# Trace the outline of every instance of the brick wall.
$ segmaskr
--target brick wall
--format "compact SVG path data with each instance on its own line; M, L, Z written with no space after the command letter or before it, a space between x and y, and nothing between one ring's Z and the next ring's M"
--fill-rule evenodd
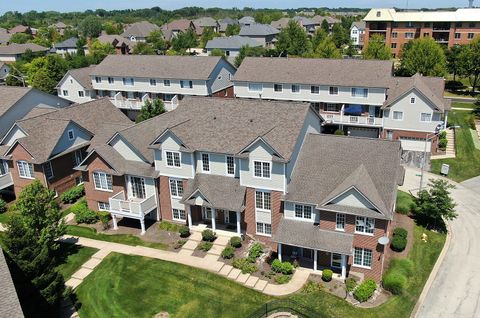
M52 179L48 180L49 188L56 190L60 194L67 190L76 185L75 180L78 177L82 175L82 173L73 169L74 165L74 153L69 153L62 156L51 161L54 176Z
M170 194L169 177L165 176L160 176L159 179L159 202L161 219L164 220L173 221L172 209L171 204L171 198ZM184 189L186 189L186 181L182 184L184 185Z
M216 92L211 95L214 97L228 98L232 98L235 96L234 93L234 86L233 86L226 88Z
M23 161L32 162L33 159L31 155L26 151L24 147L19 144L16 144L11 152L12 159L9 163L9 170L11 173L14 184L14 191L16 196L18 197L23 188L34 181L34 179L29 179L19 177L19 172L17 164L17 161ZM46 187L45 177L43 171L43 167L40 165L34 164L34 178L39 180Z

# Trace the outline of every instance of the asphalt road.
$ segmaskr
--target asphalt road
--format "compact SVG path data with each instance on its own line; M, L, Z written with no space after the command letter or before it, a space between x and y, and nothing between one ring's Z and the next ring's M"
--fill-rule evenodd
M452 196L457 204L458 217L451 222L451 242L445 257L427 294L417 313L416 317L423 318L432 318L455 317L461 318L480 317L480 178L476 178L456 185L456 189L452 190ZM418 170L407 168L403 190L418 189L420 179ZM426 181L430 178L439 178L432 174L427 174Z

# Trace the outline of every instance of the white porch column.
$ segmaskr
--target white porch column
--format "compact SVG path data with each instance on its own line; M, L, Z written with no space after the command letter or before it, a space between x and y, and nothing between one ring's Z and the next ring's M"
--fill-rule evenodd
M278 257L279 261L282 261L282 244L280 243L278 243Z
M211 219L213 233L214 232L216 231L216 219L215 221L216 214L216 210L212 208Z
M341 258L341 278L344 279L346 278L346 265L347 267L346 260L346 255L343 255L342 253Z
M236 217L237 231L238 236L241 236L241 213L237 211L236 213Z
M144 219L140 219L141 231L141 235L144 235L145 233L145 224Z
M118 230L117 220L116 215L112 214L113 228L114 230Z
M186 205L187 209L188 217L187 215L188 219L188 225L190 229L191 229L193 225L192 221L191 206L192 205Z
M316 271L317 271L317 252L318 252L315 248L314 250L314 257L313 270Z

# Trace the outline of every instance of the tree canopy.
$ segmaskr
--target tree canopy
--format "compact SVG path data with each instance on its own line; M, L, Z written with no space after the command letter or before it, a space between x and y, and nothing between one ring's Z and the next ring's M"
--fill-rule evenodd
M166 110L163 101L159 99L154 99L153 101L147 100L146 99L145 103L142 107L139 114L136 119L136 123L142 122L143 121L154 117L166 112Z
M133 49L133 54L146 55L152 55L156 54L156 52L154 48L148 43L144 42L137 42Z
M58 55L48 55L48 56L37 58L32 61L28 69L28 76L30 84L34 87L47 93L56 94L56 86L60 80L61 80L68 69L68 64L63 58Z
M226 36L238 35L240 31L240 25L238 24L231 24L227 25L225 33Z
M425 76L443 76L447 73L446 62L446 57L443 48L430 37L426 37L413 40L407 43L403 46L400 58L401 65L400 70L401 74L405 76L411 76L417 73L419 73Z
M460 75L464 76L469 78L470 83L472 87L472 92L474 92L478 85L480 80L480 36L478 36L468 44L462 47L458 59L458 71Z
M186 32L182 32L177 35L172 41L172 46L173 50L180 52L180 51L184 51L197 46L198 44L197 38L195 33L192 29L188 29Z
M251 47L247 45L248 46L243 46L240 50L239 54L235 57L234 64L237 68L240 66L244 58L248 56L249 57L255 57L264 56L265 49L262 47Z
M341 53L337 48L332 38L331 37L327 37L326 39L321 42L315 50L315 57L324 58L340 58L342 57Z
M370 38L368 42L368 46L363 50L363 59L389 60L392 56L391 51L385 44L383 36L376 34Z
M79 31L83 34L83 36L91 38L98 37L100 34L102 30L102 22L99 17L93 16L88 16L82 21L81 22L78 26Z
M278 40L276 44L276 49L280 52L286 52L290 55L302 56L303 55L311 50L311 44L308 38L307 34L301 26L294 20L290 20L287 26L282 30L278 36Z

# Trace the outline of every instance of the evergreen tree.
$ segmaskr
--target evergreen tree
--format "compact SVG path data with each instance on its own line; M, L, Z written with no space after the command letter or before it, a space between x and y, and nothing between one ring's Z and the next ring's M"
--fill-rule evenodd
M313 36L311 41L314 48L319 47L317 46L327 38L328 34L324 29L320 28L317 28Z
M144 105L142 107L139 114L136 119L136 123L139 123L143 121L154 117L166 112L166 110L163 101L159 99L154 99L153 102L149 100L146 100Z
M328 35L330 32L330 27L328 22L326 19L322 20L321 27L321 29L323 29Z
M380 35L376 34L370 38L368 42L368 46L363 50L363 58L368 60L372 59L381 60L389 60L392 56L390 48L387 47L384 42L384 38Z

